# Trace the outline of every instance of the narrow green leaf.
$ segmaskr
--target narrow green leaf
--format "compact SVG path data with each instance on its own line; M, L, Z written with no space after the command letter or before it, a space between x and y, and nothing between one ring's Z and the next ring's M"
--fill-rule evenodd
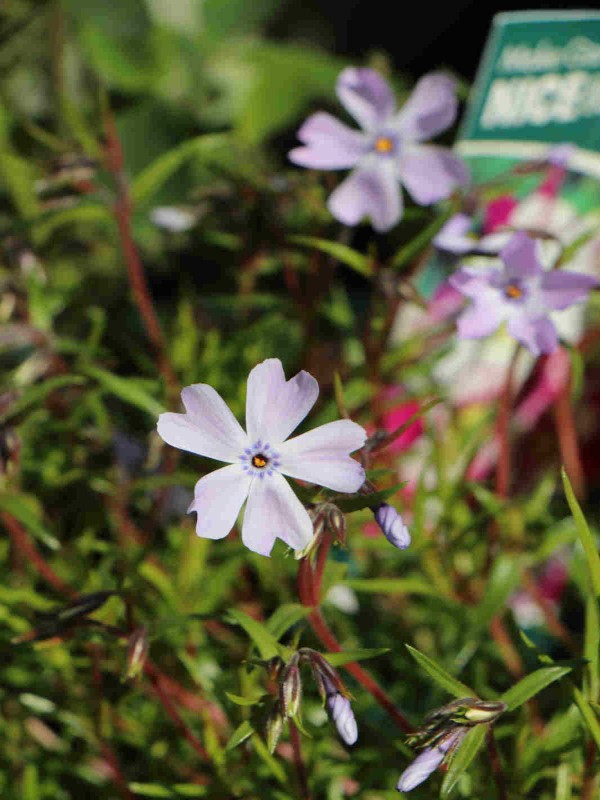
M289 237L289 241L300 245L314 248L331 256L360 274L366 277L371 277L373 274L373 268L371 259L348 246L341 243L309 236L297 235Z
M565 494L573 517L575 521L579 536L585 552L593 590L596 596L600 598L600 556L593 537L573 491L567 474L563 466L561 472Z
M507 710L511 711L517 708L555 681L561 678L572 670L572 667L566 666L551 666L541 668L526 676L504 693L499 699L506 703L508 707Z
M246 720L235 730L226 745L225 750L228 751L233 749L243 742L255 732L250 722Z
M224 134L206 134L194 138L161 155L138 174L131 184L131 196L133 203L137 205L150 201L163 184L182 167L185 161L195 156L208 156L227 144L229 138Z
M78 376L64 375L46 379L43 383L31 386L24 390L18 399L14 401L0 417L0 423L5 423L29 408L34 407L39 407L44 401L49 394L61 388L71 386L82 385L86 383L85 378Z
M349 497L335 497L335 504L339 507L342 512L349 513L361 510L365 508L374 508L395 494L408 483L403 482L390 487L368 495L356 495Z
M599 695L600 689L599 664L600 650L600 617L597 598L590 593L586 599L586 606L583 655L587 662L584 674L584 684L587 697L592 701L596 701Z
M240 696L229 692L225 692L226 696L235 704L241 706L253 706L259 704L265 693L261 693L260 695L250 698Z
M252 742L256 753L267 767L275 779L282 785L286 785L288 779L285 770L277 759L272 756L261 737L257 735L253 737Z
M416 236L409 242L398 250L391 262L392 268L399 270L419 255L430 243L443 226L457 209L455 203L451 203L443 213L438 216Z
M486 736L487 730L487 725L477 725L468 732L449 763L448 771L442 784L441 791L441 796L445 797L449 796L460 777L468 768L482 746Z
M433 584L419 577L410 578L383 578L361 579L347 579L343 581L343 584L358 592L389 594L412 594L430 596L438 596L438 591Z
M266 628L276 640L279 640L286 631L298 622L306 617L311 612L311 608L297 603L288 603L278 607L266 623Z
M40 512L36 501L32 498L25 494L9 493L0 492L0 511L3 511L15 518L37 539L51 549L57 551L60 547L60 541L52 534L47 529L40 517Z
M322 654L333 667L342 666L348 663L361 661L375 657L390 652L390 648L382 648L358 649L357 650L338 652L330 652Z
M410 653L417 662L434 681L448 692L457 698L476 697L476 693L470 688L453 677L434 661L416 649L407 644L406 646Z
M265 624L254 619L238 609L231 609L227 613L225 618L227 622L241 626L245 631L256 646L260 654L261 658L266 659L279 655L280 651L276 638L268 629Z
M83 370L87 376L96 379L103 389L128 404L136 407L156 418L165 410L162 404L140 387L134 379L124 378L113 374L101 368L93 366L87 366Z
M571 800L572 796L571 789L572 778L570 765L566 762L562 762L558 767L556 777L556 785L555 800Z
M496 559L485 590L484 596L473 612L473 624L477 629L486 628L492 618L504 608L509 597L520 582L521 576L521 571L517 556L504 554Z
M127 785L131 792L143 797L158 798L171 798L175 797L172 791L166 787L159 784L149 783L133 782Z
M25 765L22 778L20 795L23 800L41 800L41 796L38 775L38 769L36 765L31 763Z
M596 743L596 747L600 750L600 724L594 712L589 703L581 691L574 685L572 685L573 698L590 733Z

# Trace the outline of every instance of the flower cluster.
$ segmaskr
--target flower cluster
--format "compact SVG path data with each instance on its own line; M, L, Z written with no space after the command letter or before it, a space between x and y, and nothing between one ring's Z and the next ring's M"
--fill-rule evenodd
M300 648L286 664L278 656L266 664L270 674L278 683L278 699L267 719L266 731L269 750L273 752L277 744L285 719L295 717L299 711L302 695L302 685L300 668L304 663L309 665L326 709L341 739L348 745L352 745L356 742L358 735L357 725L351 706L348 692L337 672L321 654L310 648Z
M483 701L476 698L464 698L454 701L434 711L425 719L422 727L415 733L408 737L408 743L421 749L420 753L401 775L397 785L398 791L407 792L415 788L427 779L446 759L450 758L460 745L469 728L479 724L491 724L507 709L506 704L500 701Z
M340 102L361 126L362 132L351 129L328 113L320 112L310 116L297 133L302 145L291 151L288 158L296 164L305 167L331 170L352 169L351 174L338 186L329 199L328 206L332 215L346 225L356 225L365 217L369 217L375 230L383 233L393 227L402 217L403 205L399 183L405 187L415 202L421 205L429 205L448 197L455 189L468 183L468 171L463 161L446 148L422 144L451 126L457 115L457 103L454 79L444 73L432 73L421 78L401 110L397 111L393 92L381 75L374 70L366 68L345 68L337 80L337 94Z

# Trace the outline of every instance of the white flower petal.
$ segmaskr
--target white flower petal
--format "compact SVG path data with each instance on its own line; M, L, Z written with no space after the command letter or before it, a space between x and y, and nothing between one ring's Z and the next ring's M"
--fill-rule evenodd
M366 432L361 426L349 420L338 420L319 427L286 442L279 447L280 469L283 474L329 488L335 491L351 493L357 491L365 480L364 468L348 455L362 446L366 439Z
M198 513L196 528L197 535L207 538L218 539L225 537L233 528L242 505L248 494L252 478L244 473L240 465L232 464L208 474L197 482L194 492L194 499L187 512L194 511Z
M175 447L203 456L226 462L236 462L248 443L246 435L228 407L218 393L207 384L197 384L184 388L181 395L186 410L185 414L167 412L160 415L157 426L158 432L165 442Z
M253 443L259 439L272 445L276 445L284 441L306 416L316 401L319 391L318 383L309 373L302 371L286 382L282 364L279 359L272 358L262 362L251 371L248 378L246 405L246 422L249 440Z
M265 556L269 555L277 536L291 547L298 550L303 549L311 540L313 533L313 526L308 513L283 476L276 472L272 476L255 477L252 482L245 511L242 532L242 540L249 549Z

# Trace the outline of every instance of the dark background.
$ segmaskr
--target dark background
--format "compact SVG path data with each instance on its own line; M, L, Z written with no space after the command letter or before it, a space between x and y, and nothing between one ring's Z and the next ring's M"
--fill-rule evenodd
M388 54L398 70L417 75L438 66L450 67L467 79L473 79L495 13L506 11L542 9L549 10L599 9L600 4L586 4L570 2L506 2L502 4L463 0L441 2L392 2L386 0L305 0L301 3L288 0L274 20L270 32L279 38L302 38L308 41L316 41L328 49L349 57L364 58L366 53L381 50Z

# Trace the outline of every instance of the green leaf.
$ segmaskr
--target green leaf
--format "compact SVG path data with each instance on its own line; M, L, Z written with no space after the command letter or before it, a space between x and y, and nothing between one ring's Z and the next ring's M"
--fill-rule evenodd
M431 582L419 577L410 577L408 578L383 578L361 579L347 579L343 581L343 584L358 592L389 594L412 594L430 596L438 596L439 593L437 589Z
M576 704L587 727L596 744L596 748L600 749L600 724L591 706L581 691L574 685L572 687L573 697Z
M339 507L342 512L349 513L361 510L365 508L375 508L383 502L394 495L408 483L402 482L391 487L366 495L356 495L349 497L336 496L334 499L335 504Z
M79 386L85 384L86 380L82 377L63 375L47 379L42 383L31 386L24 390L18 399L14 401L0 417L0 423L5 423L29 408L34 407L39 407L44 401L48 395L61 388L69 386Z
M288 603L278 607L266 623L266 628L276 640L279 640L284 633L291 627L311 613L311 608L297 603Z
M409 242L398 250L391 262L391 267L399 270L414 259L426 248L448 220L457 210L456 203L451 203L444 212L439 215L415 237Z
M452 791L460 777L468 768L482 746L486 736L488 726L484 725L477 725L466 734L462 742L456 751L449 764L448 771L441 786L441 797L447 797Z
M600 556L593 537L573 491L567 474L563 466L561 472L565 494L573 517L575 521L578 533L585 552L592 585L594 593L597 597L600 597Z
M199 156L208 158L220 149L231 146L229 137L225 134L205 134L185 142L167 152L162 154L140 172L131 183L131 198L134 204L138 205L149 202L166 181L180 169L187 160Z
M281 647L279 646L276 638L268 629L266 625L254 619L238 609L232 609L226 613L225 620L231 624L235 624L242 627L256 646L262 659L269 659L280 654Z
M416 649L407 644L406 646L410 653L417 662L434 681L448 692L457 698L476 697L476 693L470 688L453 677L434 661Z
M160 798L171 798L175 797L172 791L166 787L159 784L151 783L132 782L127 785L130 791L143 797Z
M561 678L572 670L572 667L566 666L550 666L541 668L526 676L504 693L499 699L507 704L507 710L511 711L517 708L555 681Z
M248 698L237 695L229 692L225 692L226 696L235 704L241 706L252 706L260 704L261 700L265 693L261 693L261 694L252 698Z
M597 598L590 593L586 599L586 607L584 637L584 648L583 655L587 662L584 674L584 685L586 689L586 696L593 701L597 700L600 690L599 662L600 650L600 617Z
M87 366L82 369L86 375L97 380L103 389L128 404L136 407L156 418L165 410L162 404L140 387L134 379L124 378L113 374L101 368L93 366Z
M371 259L348 246L337 242L309 236L297 235L289 237L289 240L296 244L314 248L331 256L360 274L366 277L371 277L373 274L373 267Z
M521 578L521 573L517 556L501 555L496 559L485 590L484 596L473 612L473 624L479 629L487 627L492 618L504 608L509 597L518 585Z
M246 720L235 730L226 745L225 750L228 751L233 749L243 742L255 732L250 722Z
M58 539L48 531L40 517L40 511L37 502L32 498L27 495L0 492L0 510L9 514L15 518L37 539L54 551L60 549L60 543Z
M390 652L391 648L384 647L382 648L376 648L360 649L348 651L322 653L323 657L334 667L342 666L348 663L361 661L385 654Z

